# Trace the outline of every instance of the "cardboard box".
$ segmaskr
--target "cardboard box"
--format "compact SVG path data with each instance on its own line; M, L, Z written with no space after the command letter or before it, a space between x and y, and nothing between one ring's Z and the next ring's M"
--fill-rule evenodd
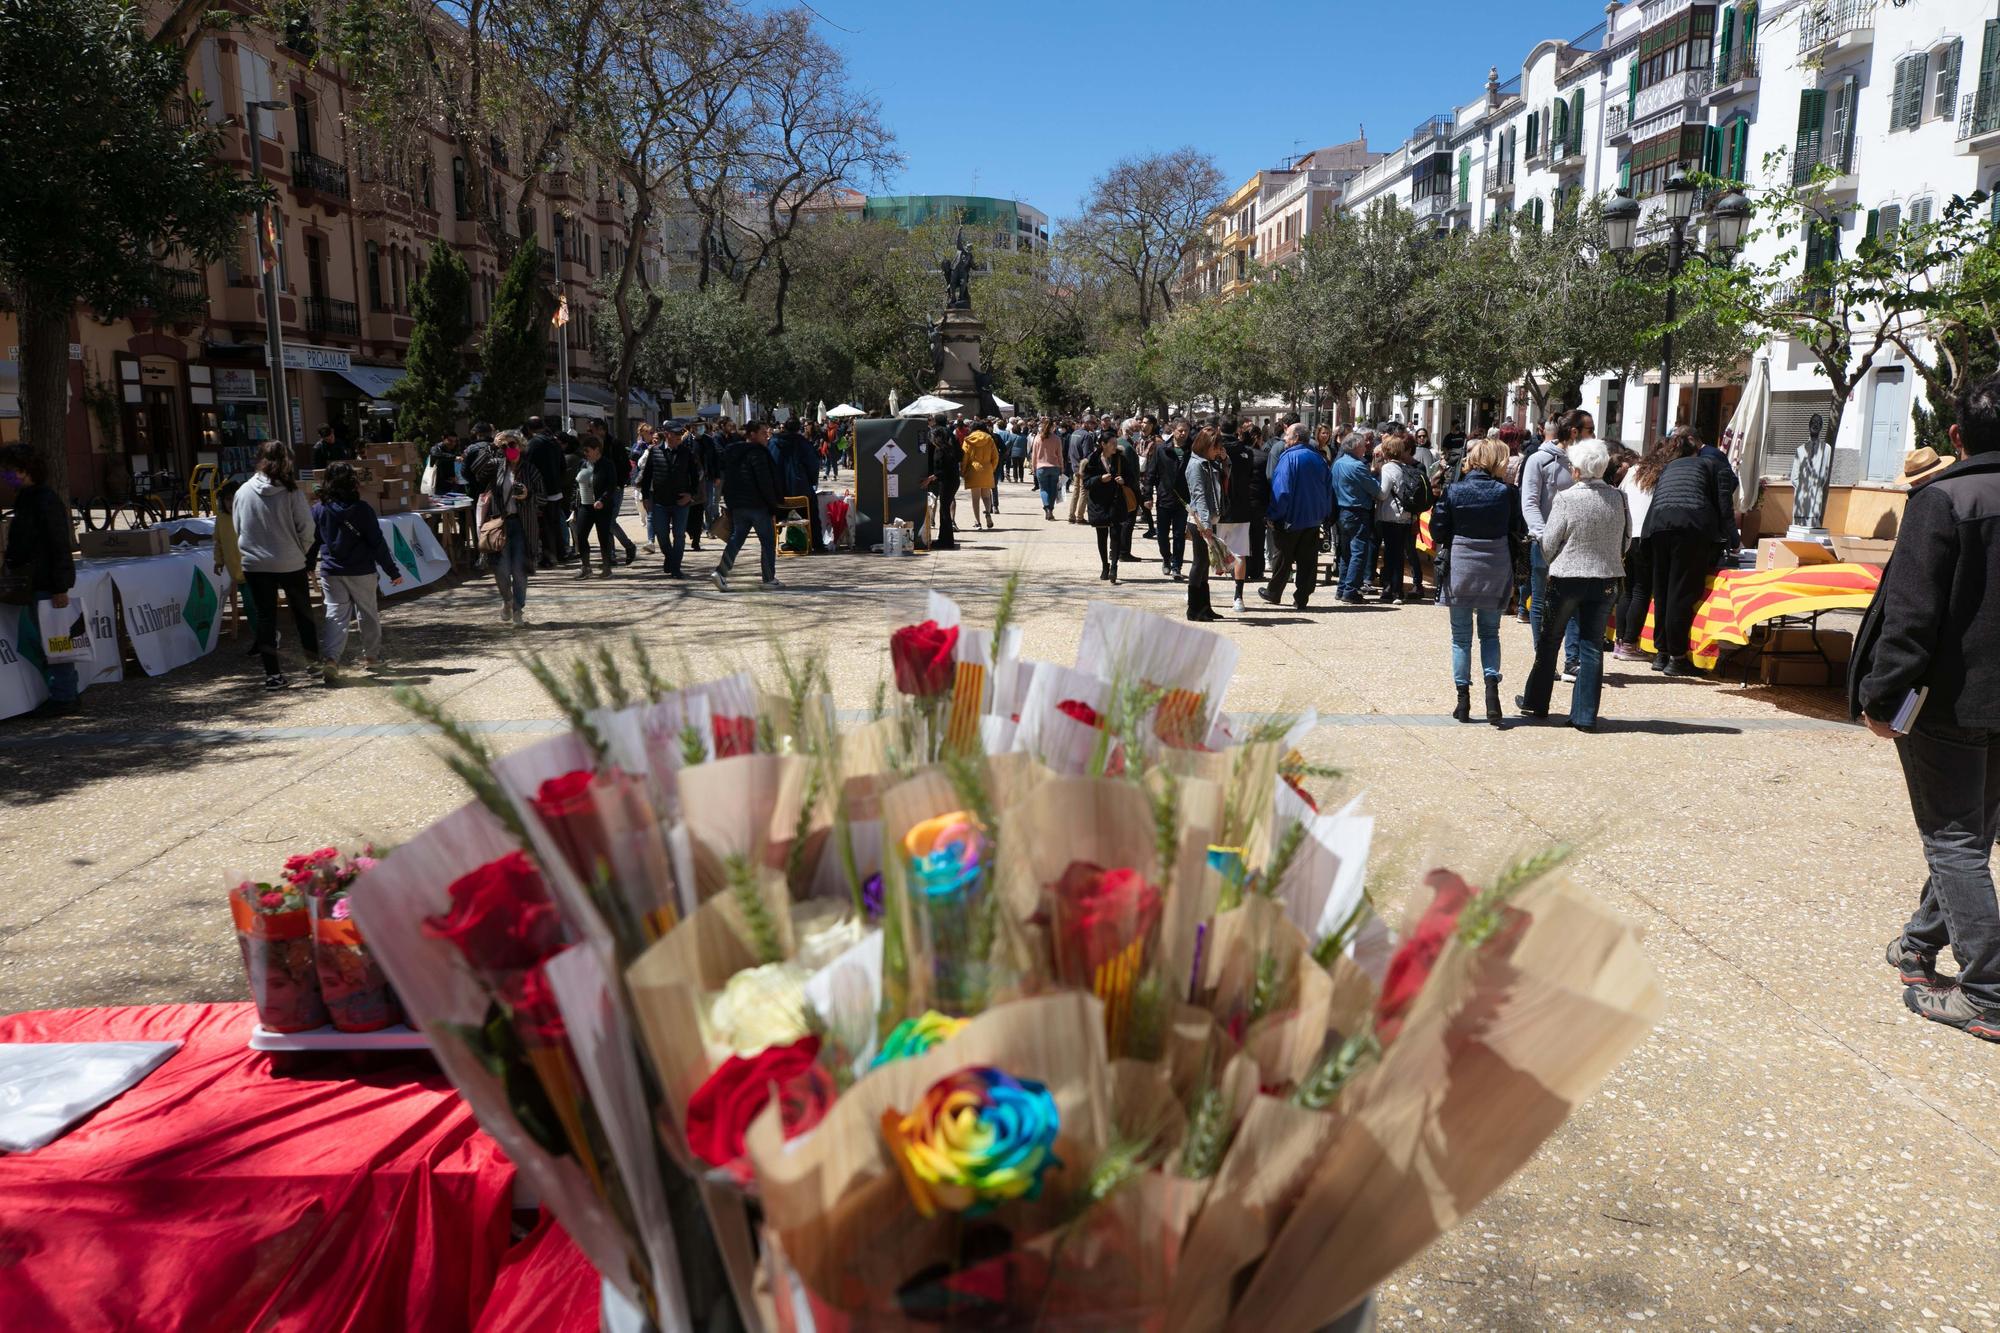
M1841 536L1834 536L1832 540L1837 557L1844 562L1878 565L1886 564L1895 547L1894 540L1872 539Z
M1802 565L1836 563L1840 558L1833 552L1816 542L1783 538L1766 538L1759 541L1757 566L1759 570L1783 569Z
M1787 626L1763 630L1757 645L1765 655L1807 655L1815 652L1814 635L1808 628ZM1818 650L1838 665L1851 659L1853 639L1851 631L1822 629L1817 634Z
M1817 658L1776 658L1767 656L1762 660L1760 674L1761 682L1768 685L1824 686L1835 684L1844 679L1844 669L1839 666L1831 667Z
M122 530L86 532L79 535L79 551L84 558L121 558L165 555L169 549L169 533L154 529Z

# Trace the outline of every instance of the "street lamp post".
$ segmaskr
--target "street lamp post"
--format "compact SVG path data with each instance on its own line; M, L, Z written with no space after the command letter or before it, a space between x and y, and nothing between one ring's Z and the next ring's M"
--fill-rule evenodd
M1713 244L1707 252L1690 243L1687 233L1698 191L1685 175L1676 174L1667 181L1662 194L1670 229L1665 252L1653 251L1634 259L1641 206L1623 190L1602 210L1605 247L1638 270L1662 275L1667 279L1666 308L1668 331L1663 338L1657 437L1663 442L1671 429L1672 324L1677 317L1677 280L1687 259L1691 257L1722 265L1730 263L1741 242L1750 212L1749 202L1740 192L1732 191L1719 200L1714 210Z
M269 203L260 196L255 223L257 230L256 247L261 267L271 392L270 399L276 436L290 448L297 447L290 428L290 407L282 355L282 334L277 300L278 258L275 241L268 259L265 254L265 239L271 232L268 220ZM278 112L289 109L289 103L275 100L246 100L252 175L261 187L265 180L261 159L260 111Z
M561 420L564 433L574 430L571 413L570 388L567 345L569 335L566 315L557 328ZM554 244L553 269L559 313L563 311L563 305L566 295L563 285L562 269L565 234L564 215L552 208L552 229Z

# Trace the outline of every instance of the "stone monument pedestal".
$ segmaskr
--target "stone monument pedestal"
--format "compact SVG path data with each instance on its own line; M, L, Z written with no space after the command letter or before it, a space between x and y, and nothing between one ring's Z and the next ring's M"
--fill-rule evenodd
M970 412L980 411L979 375L981 368L980 340L984 327L983 321L970 309L948 309L943 314L939 328L940 366L939 377L933 391L939 395L961 403Z

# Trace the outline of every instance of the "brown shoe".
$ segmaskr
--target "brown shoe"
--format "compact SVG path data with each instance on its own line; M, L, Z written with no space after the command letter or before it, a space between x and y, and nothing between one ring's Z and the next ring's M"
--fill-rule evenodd
M1987 1041L2000 1042L2000 1015L1991 1014L1978 1008L1957 984L1940 986L1908 986L1904 994L1905 1005L1913 1012L1924 1018L1954 1027Z

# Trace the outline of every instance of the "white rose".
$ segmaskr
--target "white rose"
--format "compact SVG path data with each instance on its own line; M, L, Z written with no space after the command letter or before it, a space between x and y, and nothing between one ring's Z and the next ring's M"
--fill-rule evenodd
M772 1046L787 1045L808 1035L804 986L805 975L793 964L781 962L752 968L734 975L712 1002L708 1017L715 1039L735 1054L748 1057Z

